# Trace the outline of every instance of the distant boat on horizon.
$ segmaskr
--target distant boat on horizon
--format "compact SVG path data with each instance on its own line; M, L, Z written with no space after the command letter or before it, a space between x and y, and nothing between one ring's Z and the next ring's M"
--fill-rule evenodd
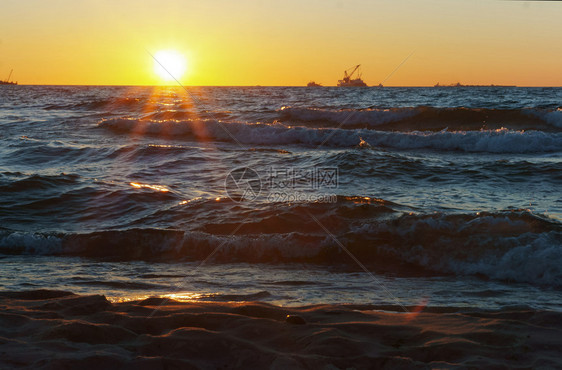
M458 82L456 84L444 85L440 85L439 82L433 86L436 87L517 87L514 85L497 85L493 84L487 85L465 85Z
M367 87L367 85L361 78L360 64L356 66L344 71L344 75L343 79L339 80L337 86L340 87ZM357 78L353 79L352 78L355 72L357 72Z
M307 85L307 87L323 87L322 85L317 83L313 81L310 81Z
M5 80L0 80L0 85L18 85L18 83L16 82L10 81L12 73L13 73L13 69L12 69L7 79Z

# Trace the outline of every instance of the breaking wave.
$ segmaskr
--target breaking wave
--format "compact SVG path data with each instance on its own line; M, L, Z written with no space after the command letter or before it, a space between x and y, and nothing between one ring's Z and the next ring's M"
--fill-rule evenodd
M212 120L175 120L161 121L126 118L115 118L100 121L98 126L115 132L136 135L151 135L171 139L190 138L200 140L238 142L245 145L298 145L340 147L356 147L362 140L374 147L401 149L428 149L450 151L508 153L557 152L562 150L562 132L527 131L504 128L489 130L469 131L452 131L445 129L437 132L431 131L419 131L401 132L366 129L354 129L295 127L288 126L278 123L256 123L224 122Z
M303 210L296 207L292 218L279 217L274 213L242 228L233 236L228 235L225 224L221 233L160 229L136 229L103 231L88 233L35 233L0 230L0 253L74 256L117 261L141 260L164 262L203 260L213 253L213 263L247 262L252 263L309 263L336 266L354 266L354 262L340 246L339 242L363 263L378 272L387 272L400 275L419 274L435 274L476 275L488 278L560 287L562 280L562 225L557 221L522 210L471 214L403 214L399 216L352 220L359 217L339 212L339 223L333 216L316 216L326 224L347 224L345 229L333 228L339 243L321 230L312 218L298 217ZM272 221L277 224L296 218L301 226L298 230L278 233L254 233L258 230L267 230ZM288 229L280 225L278 229Z
M113 98L100 99L96 99L88 101L83 101L75 103L55 104L49 104L44 106L43 109L48 110L96 110L100 109L111 110L128 109L141 108L147 104L146 100L138 98L127 97L119 98L111 97Z
M467 108L463 107L445 108L429 107L423 106L398 108L353 110L329 110L312 108L282 107L279 111L281 118L290 121L302 123L315 123L324 127L340 126L345 128L374 127L384 129L405 131L418 130L440 130L447 127L451 130L461 130L465 131L504 127L517 130L533 130L560 131L562 127L562 109L507 109Z

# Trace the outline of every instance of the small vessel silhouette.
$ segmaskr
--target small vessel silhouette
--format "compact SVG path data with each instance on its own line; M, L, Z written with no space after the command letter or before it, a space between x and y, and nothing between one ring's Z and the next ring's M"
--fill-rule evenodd
M10 81L12 73L13 73L13 69L12 69L7 79L5 80L0 80L0 85L16 85L19 83L11 81Z

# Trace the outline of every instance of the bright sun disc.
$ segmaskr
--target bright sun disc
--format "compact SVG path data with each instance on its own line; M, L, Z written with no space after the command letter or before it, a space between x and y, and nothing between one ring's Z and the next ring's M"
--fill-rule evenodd
M178 80L182 77L186 70L186 61L183 55L175 51L171 50L163 50L157 52L154 56L155 59L154 64L154 71L159 77L165 81L173 81L174 79Z

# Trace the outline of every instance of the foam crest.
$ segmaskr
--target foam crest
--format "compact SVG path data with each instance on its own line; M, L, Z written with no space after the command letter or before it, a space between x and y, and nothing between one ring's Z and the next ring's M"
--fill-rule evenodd
M100 121L99 126L120 133L127 133L137 135L153 135L173 139L185 137L201 140L234 141L233 137L242 144L253 145L303 145L314 146L323 145L331 147L353 147L358 145L362 139L371 146L401 149L429 149L447 151L507 153L556 152L562 151L562 133L554 133L539 131L518 131L505 128L493 130L467 131L453 131L443 130L438 132L426 131L395 132L361 129L354 130L302 127L290 127L280 124L228 122L208 120L158 121L119 118Z

